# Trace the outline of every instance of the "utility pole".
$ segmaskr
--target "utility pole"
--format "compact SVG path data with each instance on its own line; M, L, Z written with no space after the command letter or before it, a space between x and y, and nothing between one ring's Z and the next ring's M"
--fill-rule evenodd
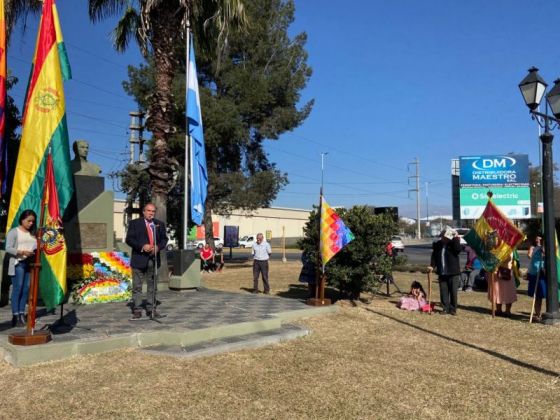
M129 139L130 147L130 155L129 164L140 163L145 163L146 161L143 148L144 144L143 133L143 121L144 113L139 111L130 111L129 114L131 118L130 127L129 125L130 133ZM138 159L136 159L135 154L135 145L138 144L139 148L139 152Z
M416 168L415 175L408 177L417 179L415 185L417 186L413 189L408 190L410 191L416 191L416 196L417 212L416 210L417 218L417 233L416 235L419 240L421 238L421 234L420 211L420 187L419 164L419 159L415 157L415 161L409 163L409 169L411 165L415 165Z
M131 111L129 113L131 120L129 128L130 132L129 138L130 148L130 153L129 164L131 165L135 164L142 165L146 165L146 159L144 154L143 123L144 113L139 111ZM127 197L127 206L124 213L125 221L125 227L131 219L134 212L132 195L128 194ZM135 145L138 145L138 159L135 155Z
M429 237L429 231L428 227L430 226L429 211L429 201L428 203L429 195L428 190L429 186L429 182L425 182L425 187L426 207L426 237Z

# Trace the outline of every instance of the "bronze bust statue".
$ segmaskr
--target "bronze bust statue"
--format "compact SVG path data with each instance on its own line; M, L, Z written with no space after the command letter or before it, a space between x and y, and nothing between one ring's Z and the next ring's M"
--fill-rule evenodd
M73 175L94 176L100 176L101 168L96 164L87 161L87 157L89 150L89 143L84 140L78 140L73 143L73 150L75 154L74 158L71 162L71 167Z

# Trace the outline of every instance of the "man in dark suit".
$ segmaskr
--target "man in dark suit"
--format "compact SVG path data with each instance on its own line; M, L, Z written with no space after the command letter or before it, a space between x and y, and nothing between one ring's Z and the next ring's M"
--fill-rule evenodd
M162 221L155 219L156 208L154 204L148 202L143 209L143 217L130 221L127 232L126 238L126 242L132 249L130 265L131 264L133 280L132 294L133 302L133 320L141 319L142 315L141 307L142 301L142 285L145 280L147 283L147 295L146 312L147 316L156 318L161 316L156 310L152 303L155 302L155 295L157 288L157 278L154 277L154 269L160 266L160 250L165 249L168 240L165 225Z
M431 263L427 270L431 272L435 269L439 278L440 294L440 298L443 309L442 314L447 314L456 315L457 307L457 294L460 282L460 276L461 270L459 256L461 249L460 239L457 232L454 229L447 227L440 233L440 240L434 243L431 258Z

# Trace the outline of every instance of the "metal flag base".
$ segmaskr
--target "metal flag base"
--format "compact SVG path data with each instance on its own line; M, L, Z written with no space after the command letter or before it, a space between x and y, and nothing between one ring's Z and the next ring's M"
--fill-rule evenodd
M52 336L50 332L41 330L42 331L36 331L32 334L27 331L21 332L17 332L9 335L8 339L11 344L16 345L28 346L33 345L44 344L52 340Z
M314 306L324 306L331 305L332 303L330 299L326 298L309 298L306 302L307 305Z

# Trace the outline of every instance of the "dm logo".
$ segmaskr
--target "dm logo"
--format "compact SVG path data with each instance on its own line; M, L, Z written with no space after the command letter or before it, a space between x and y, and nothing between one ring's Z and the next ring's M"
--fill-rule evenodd
M57 108L60 101L58 91L52 88L46 88L39 91L36 96L34 102L36 110L40 112L47 113Z
M64 245L64 238L60 231L56 229L50 228L46 228L43 233L41 237L42 248L44 252L48 255L53 255L63 249Z
M517 162L515 158L508 156L497 156L497 157L477 159L472 164L473 168L480 170L493 170L498 169L505 170L513 168Z

